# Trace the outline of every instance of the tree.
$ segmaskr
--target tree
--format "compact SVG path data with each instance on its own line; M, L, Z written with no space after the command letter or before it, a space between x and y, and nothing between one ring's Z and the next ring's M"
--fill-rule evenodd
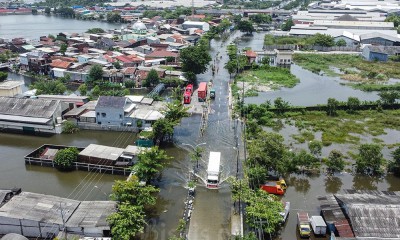
M242 17L240 14L236 14L238 15L234 15L233 17L233 21L236 25L237 24L241 21Z
M237 25L237 29L242 32L246 32L246 34L252 34L255 30L251 22L246 20L241 20Z
M111 199L121 204L128 203L132 205L139 206L155 205L156 201L154 194L160 191L151 185L141 185L137 177L133 176L127 180L117 180L112 187Z
M8 77L8 72L1 72L0 70L0 81L3 81L7 79Z
M336 46L347 46L347 44L345 40L344 39L340 39L336 42Z
M355 97L349 97L347 103L348 111L349 113L353 113L360 108L360 105L361 103L359 99Z
M79 129L76 124L70 121L64 121L62 125L62 133L64 133L69 134L74 133L79 131Z
M384 91L379 93L380 98L383 103L389 105L393 105L396 101L396 100L400 98L400 92L398 91L396 91L392 90L394 91Z
M181 102L178 102L177 101L173 102L167 103L165 107L162 111L166 119L173 123L178 124L181 120L182 118L187 117L189 116L188 112L187 112L189 108L184 106Z
M297 168L304 171L304 170L308 170L319 167L320 163L318 159L314 156L306 151L307 150L302 149L299 153L296 154L294 159L294 163L296 167Z
M400 147L399 147L394 151L392 152L393 160L390 165L391 165L391 171L393 171L396 176L399 176L400 174Z
M117 61L113 63L114 68L117 69L121 69L122 67L119 61Z
M143 86L149 87L157 85L159 82L159 77L157 71L155 69L151 69L148 74L146 78L144 84L143 82Z
M326 109L328 117L329 116L336 116L337 114L337 108L339 104L339 103L336 99L332 98L328 98L327 107Z
M185 72L191 72L195 74L199 74L204 73L207 69L208 65L211 60L211 57L209 53L200 47L196 46L190 46L186 48L185 48L180 51L180 59L182 63L182 70Z
M137 177L142 181L149 182L154 179L155 176L160 173L160 171L169 159L172 159L165 152L164 150L161 150L157 147L152 147L151 149L141 152L138 156L138 161L132 168L132 170Z
M87 33L94 34L105 33L105 30L101 28L93 28L89 29L85 32Z
M153 137L156 144L158 145L164 140L166 136L172 136L174 132L174 127L175 123L168 120L169 119L161 118L154 122L152 126L153 130Z
M71 148L67 148L59 150L58 151L55 156L54 158L54 162L56 165L58 169L65 170L70 169L74 162L76 162L78 157L79 151L76 147L69 147Z
M67 90L66 86L61 82L57 80L55 81L49 80L51 81L42 80L38 80L40 81L37 81L30 86L31 89L35 89L37 90L36 93L38 95L45 94L56 95L60 95L64 94Z
M278 232L282 225L282 217L280 214L283 210L283 206L281 202L274 196L269 194L264 191L259 189L251 194L248 200L244 199L248 203L246 207L246 222L249 226L257 229L261 227L265 233L269 234L274 235ZM254 221L255 218L258 221Z
M90 78L88 79L90 84L96 81L102 80L103 78L103 74L104 72L102 66L98 64L95 64L90 68L88 76Z
M121 20L121 15L117 12L108 12L106 16L107 22L113 23L116 22L120 22Z
M183 92L181 88L180 87L176 87L172 89L171 94L171 98L175 100L176 101L181 102L183 99Z
M278 110L277 113L280 114L284 113L286 110L290 108L290 106L289 102L285 101L280 97L279 97L274 100L274 105L277 110Z
M93 96L97 96L96 97L100 95L101 93L100 87L98 85L94 86L94 87L91 92L92 97Z
M255 15L250 15L249 18L251 21L258 24L263 23L270 23L272 22L272 18L271 15L263 14L253 14Z
M86 84L81 84L78 89L78 92L79 90L81 96L85 96L87 93L88 89Z
M321 155L322 151L322 149L323 145L321 141L313 140L308 143L308 147L311 153L312 154L316 157L319 157Z
M381 151L382 149L381 145L375 144L362 144L359 148L359 153L357 157L356 158L356 171L359 173L371 175L379 175L383 173L383 168L385 164L385 160Z
M313 41L314 44L318 46L329 47L331 47L335 45L334 38L331 36L330 35L317 33L312 37Z
M198 170L199 166L199 160L201 160L203 152L204 152L204 149L200 147L197 146L194 151L195 152L191 153L190 157L192 161L196 163L196 167Z
M230 61L232 60L228 61L225 64L224 68L227 69L228 73L231 75L236 72L237 72L237 67L238 69L237 62L235 61Z
M292 19L289 19L285 21L281 26L281 30L284 31L290 31L292 26L294 26L294 23Z
M394 26L394 27L398 27L400 24L400 17L394 14L390 14L385 20L385 22L393 22Z
M64 56L66 51L67 50L68 46L66 43L62 43L60 47L60 54L61 52Z
M111 226L112 237L116 239L125 240L130 240L134 238L136 234L144 232L144 227L146 223L145 220L145 214L142 206L137 206L124 203L118 206L118 212L111 214L107 219Z
M51 13L51 8L50 7L46 7L44 11L46 15L50 15Z
M327 169L328 173L333 174L336 172L340 172L344 170L345 166L345 162L343 159L343 155L340 151L336 150L332 150L329 155L328 158L327 163L326 161Z

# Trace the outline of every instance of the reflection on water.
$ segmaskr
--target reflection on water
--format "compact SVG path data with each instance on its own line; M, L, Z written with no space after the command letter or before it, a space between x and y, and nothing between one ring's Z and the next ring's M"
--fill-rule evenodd
M305 194L309 191L311 186L309 180L306 176L300 176L296 175L298 176L291 176L289 179L288 184L291 186L293 186L295 191L298 192Z
M338 177L333 175L327 175L325 179L325 191L328 193L335 194L339 192L342 187L343 184L341 178Z
M357 174L355 174L353 180L353 189L358 190L378 190L377 184L384 179L381 179L383 178L369 176L365 176Z

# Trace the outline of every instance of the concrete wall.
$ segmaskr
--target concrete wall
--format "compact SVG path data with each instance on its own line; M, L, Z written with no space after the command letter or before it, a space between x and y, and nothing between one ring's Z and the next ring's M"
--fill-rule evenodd
M21 86L16 86L18 87L15 87L11 89L0 89L0 96L13 97L18 94L21 94L22 92Z
M95 112L96 112L97 123L102 125L115 126L122 126L124 121L124 112L123 108L119 109L115 108L104 107L100 107L96 106Z
M372 53L368 47L364 47L362 53L363 58L369 61L381 61L386 62L388 59L388 55L386 54L379 53L373 52Z
M0 234L3 235L10 233L16 233L22 235L26 237L31 237L36 238L38 237L45 238L52 235L57 235L60 230L60 226L56 224L50 224L29 220L9 218L7 217L0 217Z

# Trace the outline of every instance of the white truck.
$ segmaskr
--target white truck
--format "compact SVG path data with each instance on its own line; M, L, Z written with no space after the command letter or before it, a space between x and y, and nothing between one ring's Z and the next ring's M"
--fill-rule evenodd
M218 189L219 185L220 166L220 162L221 152L210 152L209 160L208 164L207 173L207 185L206 187L210 189Z
M327 226L325 222L321 216L311 216L310 221L314 235L323 236L327 235L326 234Z

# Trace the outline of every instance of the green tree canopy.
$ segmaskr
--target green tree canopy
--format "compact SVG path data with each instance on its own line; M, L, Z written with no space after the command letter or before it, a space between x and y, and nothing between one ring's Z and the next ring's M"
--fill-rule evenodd
M160 172L163 167L171 157L168 156L165 151L160 149L157 147L153 147L149 150L143 151L138 155L138 161L132 168L133 171L138 178L143 181L148 182L154 179Z
M107 23L108 22L112 23L116 22L120 22L121 21L121 17L120 13L116 12L108 12L106 16Z
M290 31L292 26L294 26L294 23L292 19L289 19L285 21L281 26L281 30L284 31Z
M315 34L313 38L314 42L315 45L320 46L327 47L331 47L335 45L334 38L331 36L330 35L317 33L318 34Z
M35 82L30 86L31 89L35 89L37 90L36 94L38 95L45 94L56 95L60 95L64 94L67 90L66 86L60 81L56 80L48 80L50 81L44 80L40 80Z
M336 150L332 150L329 155L328 158L327 163L326 161L327 169L328 173L333 174L336 172L340 172L344 170L345 166L345 162L343 159L343 155L340 151Z
M340 39L336 42L336 46L347 46L347 44L345 40L344 39Z
M58 166L59 169L69 169L72 165L75 161L76 162L78 157L79 151L76 147L69 147L71 148L67 148L59 150L56 154L54 159L54 163Z
M356 171L359 173L371 175L379 175L383 173L383 166L384 168L386 162L381 151L382 151L382 147L380 145L376 144L362 144L359 148L359 153L356 159Z
M327 107L326 112L327 110L327 115L330 116L336 116L337 114L337 109L339 105L339 101L335 100L337 99L332 98L328 98Z
M391 105L395 103L398 98L399 100L400 96L400 92L398 91L392 90L394 91L385 91L381 92L378 94L380 97L381 101L385 104Z
M143 86L149 87L154 86L156 86L159 82L160 81L157 71L155 69L151 69L148 74L143 84Z
M140 184L137 177L133 176L128 180L116 180L112 188L111 199L120 203L128 203L132 205L140 206L144 206L153 205L156 203L156 198L154 194L160 191L151 185L146 185L144 186Z
M87 33L94 34L105 33L105 30L101 28L93 28L89 29L85 32Z
M272 18L271 15L265 14L253 14L255 15L250 15L249 18L252 22L260 24L261 23L270 23L272 22Z
M103 78L103 74L104 72L102 66L98 64L95 64L90 68L88 76L90 78L88 79L89 83L94 83L96 81L101 81Z
M247 34L252 34L255 30L251 22L246 20L241 20L237 25L237 29L242 32L245 32Z
M78 89L78 92L79 90L81 96L85 96L87 93L88 89L86 84L81 84Z
M62 124L62 133L64 133L69 134L74 133L79 131L79 129L76 124L70 121L64 121Z
M355 97L349 97L347 103L348 111L349 113L353 113L358 110L359 110L360 106L361 103L359 99Z
M308 142L308 147L310 151L310 153L317 157L319 157L322 153L322 149L323 145L321 141L315 140Z
M111 233L113 238L121 240L130 240L134 238L138 233L143 233L145 224L146 224L145 218L145 214L142 206L137 206L125 203L118 206L118 212L111 214L107 219L111 226Z
M66 49L67 51L68 45L66 43L62 43L60 47L60 53L64 55L65 55Z
M182 70L185 72L192 72L195 74L199 74L204 73L207 69L208 65L211 60L211 57L209 53L202 48L198 46L190 46L186 48L185 48L180 51L180 59L182 63Z
M3 81L7 79L8 77L8 72L1 72L0 70L0 81Z

